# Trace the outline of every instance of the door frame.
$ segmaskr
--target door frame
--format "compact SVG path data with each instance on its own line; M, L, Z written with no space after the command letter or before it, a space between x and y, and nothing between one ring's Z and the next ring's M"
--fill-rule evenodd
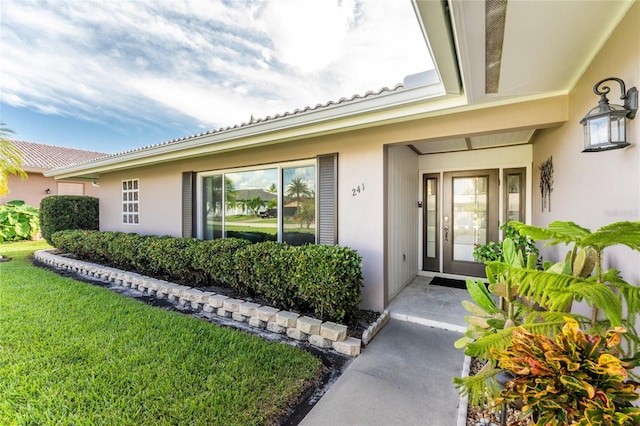
M423 189L422 187L423 204L427 201L426 193L427 189L426 184L427 179L437 178L437 207L436 234L437 260L428 261L426 254L427 236L427 218L426 205L423 206L422 230L421 234L422 242L422 271L436 273L455 275L485 277L485 264L480 262L455 261L446 263L447 258L453 259L453 244L447 247L444 229L445 224L443 219L448 213L451 218L453 183L453 177L480 176L488 176L489 180L487 191L489 210L487 214L487 241L499 241L499 223L501 215L500 207L500 168L487 168L472 170L449 170L438 173L422 173Z
M422 175L423 185L423 205L422 210L423 214L422 239L422 271L440 272L441 268L440 264L441 256L440 238L441 232L440 224L441 208L441 182L442 180L441 173L426 173ZM435 257L430 258L427 256L428 250L428 243L427 232L429 219L427 214L428 210L427 183L429 179L435 179L436 196L435 232L435 242L436 252Z

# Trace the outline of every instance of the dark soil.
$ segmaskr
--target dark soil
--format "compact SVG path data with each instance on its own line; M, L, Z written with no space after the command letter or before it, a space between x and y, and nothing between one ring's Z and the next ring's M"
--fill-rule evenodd
M161 299L129 289L117 286L103 280L92 278L70 271L42 263L32 258L33 265L51 270L63 276L69 277L79 281L103 287L159 308L177 312L206 320L223 326L235 328L252 334L256 334L268 340L274 340L299 347L311 353L322 361L324 371L320 379L301 394L297 402L281 419L280 425L289 426L295 426L302 420L350 364L353 358L328 350L319 349L305 342L300 342L292 340L277 334L266 332L249 327L247 324L215 316L206 317L200 312L194 311L188 306L177 306L165 299ZM351 324L347 324L349 336L360 338L363 332L378 319L379 313L367 310L360 310ZM234 290L223 287L207 287L200 290L213 292L227 296L241 298ZM297 312L313 316L313 313ZM253 302L260 303L254 297Z
M497 425L499 426L503 424L501 420L501 410L492 409L486 406L479 407L468 405L466 426L475 426L480 425L484 426ZM532 421L529 419L521 419L521 411L509 406L507 409L505 426L527 426L532 425ZM470 368L469 375L475 375L482 367L482 362L473 357Z

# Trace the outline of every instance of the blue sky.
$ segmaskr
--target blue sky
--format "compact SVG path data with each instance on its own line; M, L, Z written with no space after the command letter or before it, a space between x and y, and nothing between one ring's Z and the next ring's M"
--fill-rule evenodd
M402 82L405 76L433 68L426 44L419 29L410 0L204 0L182 1L156 0L56 0L52 1L0 0L2 4L0 27L2 62L0 66L0 120L21 140L113 153L246 122L252 117L263 117L395 85Z

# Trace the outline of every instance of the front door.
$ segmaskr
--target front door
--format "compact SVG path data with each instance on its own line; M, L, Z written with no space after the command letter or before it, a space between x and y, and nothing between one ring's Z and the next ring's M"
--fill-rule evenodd
M425 212L429 219L425 218L425 253L423 266L425 270L440 272L440 257L442 261L442 272L452 274L485 277L485 264L476 261L473 255L475 244L484 244L498 239L499 203L498 169L482 170L443 173L442 178L442 186L438 185L437 175L425 175L425 205L430 212ZM439 186L442 193L442 214L435 208L428 207L440 205Z
M443 272L462 275L485 276L485 267L483 263L477 262L473 255L475 244L484 244L490 241L498 241L498 169L486 170L443 173L443 213L442 224L443 246Z

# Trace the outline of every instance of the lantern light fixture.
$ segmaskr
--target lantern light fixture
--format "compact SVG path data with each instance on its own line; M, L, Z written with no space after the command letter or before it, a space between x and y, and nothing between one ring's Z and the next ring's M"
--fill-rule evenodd
M601 96L597 106L589 111L580 122L583 126L584 131L585 145L583 152L595 152L623 148L631 144L626 139L626 121L634 118L638 109L638 89L634 86L626 92L624 80L614 77L610 77L602 80L595 84L593 90L595 94ZM606 95L612 90L607 86L599 86L608 81L619 82L621 94L620 99L624 101L623 105L610 104Z

